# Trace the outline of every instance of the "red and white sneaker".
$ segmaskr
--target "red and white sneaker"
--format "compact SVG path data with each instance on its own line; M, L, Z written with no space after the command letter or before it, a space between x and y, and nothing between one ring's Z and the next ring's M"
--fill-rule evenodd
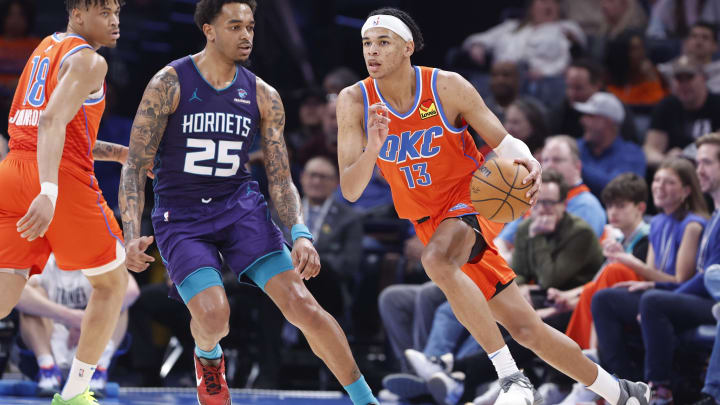
M224 355L221 359L221 362L216 366L202 364L199 358L195 355L195 364L197 388L197 397L200 405L231 405L231 400L229 390L226 380L225 373L225 368Z

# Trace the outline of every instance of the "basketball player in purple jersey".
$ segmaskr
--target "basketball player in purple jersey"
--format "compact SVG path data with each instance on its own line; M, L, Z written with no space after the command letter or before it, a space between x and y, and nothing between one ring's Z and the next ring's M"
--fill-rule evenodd
M317 275L320 270L319 257L312 244L312 236L303 222L300 198L291 178L283 133L285 118L283 105L277 91L240 65L249 58L253 42L255 0L202 0L196 5L195 21L206 37L206 47L199 53L174 61L157 73L147 86L132 127L128 162L123 168L120 190L120 201L124 227L128 268L137 272L145 270L154 259L144 253L154 238L140 235L140 222L144 198L145 171L153 166L155 198L152 220L159 249L175 287L172 292L184 301L192 316L190 327L196 343L195 362L199 404L230 404L230 397L224 374L224 359L218 343L229 331L229 307L219 271L222 258L238 277L244 273L269 295L289 321L303 332L315 354L321 358L346 390L355 404L378 403L357 367L342 329L309 293L302 281ZM281 219L292 231L292 252L285 246L282 234L270 218L268 206L246 168L250 146L259 134L261 138L270 194Z

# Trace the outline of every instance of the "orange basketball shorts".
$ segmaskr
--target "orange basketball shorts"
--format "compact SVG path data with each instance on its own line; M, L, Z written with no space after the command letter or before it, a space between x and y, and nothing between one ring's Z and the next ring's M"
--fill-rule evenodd
M481 216L476 214L469 197L469 192L467 198L463 198L459 201L453 201L435 216L431 217L420 223L413 221L417 235L423 244L427 244L442 221L467 215L475 215L478 221L482 235L487 245L479 261L472 263L467 263L460 268L480 288L487 300L491 299L495 294L498 287L509 283L515 278L515 274L504 259L500 256L493 241L502 229L504 225L500 223L492 222Z
M59 171L59 194L53 219L45 235L30 242L20 236L16 224L26 213L32 201L40 191L36 158L36 153L28 151L11 151L4 161L0 162L0 268L13 269L30 269L30 274L41 273L51 252L55 254L58 266L64 270L83 270L88 274L110 270L107 266L123 264L124 256L122 233L112 211L105 201L93 174L62 162Z

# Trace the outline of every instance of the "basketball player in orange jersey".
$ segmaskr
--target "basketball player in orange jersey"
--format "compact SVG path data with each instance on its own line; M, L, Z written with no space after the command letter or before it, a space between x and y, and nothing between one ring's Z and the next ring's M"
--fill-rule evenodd
M513 280L515 275L498 253L492 242L502 226L477 215L471 205L469 186L473 173L483 160L467 130L467 124L471 125L500 158L513 160L526 166L531 172L522 182L536 182L528 193L534 205L542 170L524 143L508 134L473 87L458 74L431 68L412 66L410 58L414 51L422 48L423 40L417 25L405 12L390 7L372 12L361 30L363 53L370 77L340 92L337 105L339 162L343 195L350 201L357 200L368 183L376 163L391 187L395 207L400 216L413 221L418 236L425 245L422 262L427 274L445 293L457 317L487 352L499 374L502 391L496 402L503 405L538 404L542 400L529 381L518 369L496 325L496 321L502 324L517 341L530 349L556 368L586 385L613 405L648 404L649 388L645 384L618 380L583 355L578 345L563 334L545 325L522 296Z
M128 149L120 145L96 141L98 127L104 109L106 61L95 51L103 46L114 47L119 37L119 12L122 0L66 0L69 21L66 32L53 34L44 39L32 54L23 72L15 93L9 116L10 152L0 166L0 302L0 318L5 317L17 302L29 275L40 272L52 251L61 270L83 271L93 288L83 321L78 349L62 394L55 394L52 404L97 404L87 388L96 365L117 323L122 304L127 277L121 231L101 193L93 173L93 159L125 162Z

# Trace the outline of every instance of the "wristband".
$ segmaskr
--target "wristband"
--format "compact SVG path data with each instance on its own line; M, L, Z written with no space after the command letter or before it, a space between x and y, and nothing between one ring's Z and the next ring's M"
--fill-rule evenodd
M498 146L493 149L496 154L501 158L506 159L513 160L518 158L523 159L527 159L532 161L536 161L531 152L525 143L509 134L507 134Z
M41 189L40 194L48 196L54 208L55 208L58 195L58 185L50 182L43 182L41 185Z
M309 239L312 243L313 237L306 225L300 223L292 226L291 232L291 236L294 244L297 238L303 237Z

